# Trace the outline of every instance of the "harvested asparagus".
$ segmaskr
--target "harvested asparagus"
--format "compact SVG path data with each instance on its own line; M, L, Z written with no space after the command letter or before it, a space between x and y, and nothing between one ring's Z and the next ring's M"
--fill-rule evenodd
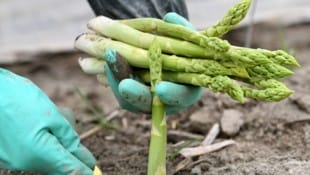
M219 63L213 60L199 59L192 59L166 55L162 54L161 57L163 65L163 69L174 72L164 73L164 77L171 81L182 83L187 83L200 86L207 87L216 92L226 93L234 99L242 102L244 97L243 93L247 92L245 96L246 97L269 101L274 100L278 101L286 97L292 93L285 88L278 89L275 91L269 89L263 92L262 90L252 90L245 87L241 90L235 86L227 76L238 77L245 82L253 84L256 82L266 79L278 79L292 74L292 71L274 63L267 63L254 66L243 67L231 62ZM126 58L130 65L142 68L148 68L149 66L147 51L139 48L134 47L129 45L92 34L84 34L77 39L76 43L76 47L94 56L103 58L104 52L109 49L114 49ZM275 98L270 97L275 93L281 93ZM180 77L181 74L182 79L175 78L175 79L167 77ZM215 76L213 78L209 76ZM221 89L220 87L226 87Z
M149 66L148 55L146 50L139 48L117 41L109 39L93 34L82 34L76 39L75 46L76 48L85 52L97 58L105 59L104 56L105 51L110 49L114 49L118 52L125 58L131 66L143 68L148 68ZM173 55L168 55L162 54L161 57L164 70L168 70L173 71L195 73L200 73L208 75L229 75L243 78L247 78L248 74L246 70L241 66L226 65L228 66L226 68L217 62L212 60L200 59L190 59Z
M127 20L121 22L127 24L136 29L130 28L130 27L102 16L90 21L89 26L92 29L104 35L141 48L148 48L151 42L156 36L151 34L138 31L139 30L147 32L157 32L161 34L183 37L184 39L186 35L189 38L204 37L180 25L170 24L158 19L148 18L143 18ZM271 63L278 60L289 65L296 66L297 62L294 58L283 51L282 52L276 51L275 53L271 52L266 53L266 50L260 49L248 49L232 46L228 49L222 52L213 48L205 49L203 48L185 41L182 41L171 38L161 36L157 36L159 40L162 50L171 54L193 57L206 58L225 61L229 60L237 63L251 65L256 65L266 63ZM211 43L219 45L224 45L222 43L210 42ZM179 31L184 31L188 33L179 33Z
M292 93L286 86L276 80L294 74L288 68L299 65L294 57L281 50L273 51L262 49L255 49L232 46L227 42L216 37L221 36L227 32L243 19L251 3L251 0L244 0L230 9L226 16L214 26L202 32L196 32L176 24L171 24L161 20L152 18L144 18L116 21L103 16L95 18L88 23L88 27L98 33L117 40L113 40L93 34L83 34L76 40L75 47L97 58L105 59L104 54L106 50L114 49L122 55L128 62L130 66L141 68L150 68L148 52L143 49L148 49L156 37L160 48L165 54L161 54L163 72L163 78L174 82L185 83L200 86L207 87L216 92L226 93L234 99L242 102L246 96L247 97L268 101L277 101L287 97ZM254 86L258 89L253 89L246 86L240 86L232 80L234 79ZM148 73L139 71L140 76L147 80ZM276 84L273 87L261 86L266 83ZM85 66L84 71L89 71L92 73L90 69ZM91 65L89 60L86 64Z
M250 75L254 78L260 79L267 76L267 79L273 78L276 79L284 77L292 74L292 71L286 68L271 62L272 63L266 62L266 64L255 65L244 67L240 65L233 62L218 62L211 60L179 57L174 55L168 55L162 54L163 66L163 70L191 73L199 73L207 75L221 75L238 77L243 78L250 78ZM93 34L83 34L78 37L75 43L76 48L83 51L88 53L94 57L103 58L104 52L109 49L114 49L127 59L128 62L131 66L143 68L148 68L149 66L147 51L143 49L139 48L117 41L112 40ZM251 75L248 74L251 72Z
M266 101L270 102L283 100L293 93L288 89L285 85L280 82L273 79L267 80L263 80L259 82L253 83L258 89L250 88L246 86L240 86L235 82L228 78L229 77L221 76L212 77L205 75L192 73L170 72L165 71L162 75L162 80L169 81L179 83L189 84L208 88L215 92L220 92L228 94L231 98L240 102L243 102L245 97L250 98L257 99L262 101ZM137 75L145 82L150 82L150 76L148 71L144 70L139 70L141 71L137 71Z
M167 23L153 18L148 18L161 23L156 27L162 26L167 34L174 36L178 36L182 39L189 42L186 42L182 45L179 44L179 40L174 39L166 37L159 36L155 36L151 34L142 32L131 27L118 21L109 18L104 16L99 16L89 21L88 26L89 29L96 31L101 34L123 42L127 42L138 47L144 48L148 49L155 37L157 38L161 48L164 51L172 53L182 53L182 50L184 50L184 45L188 45L192 47L197 47L196 44L206 50L211 51L213 50L217 52L224 52L228 50L230 46L228 42L215 37L207 37L201 34L200 33L179 25ZM147 18L141 18L136 20L144 19L147 20ZM191 48L186 50L192 52ZM191 42L195 44L189 43Z

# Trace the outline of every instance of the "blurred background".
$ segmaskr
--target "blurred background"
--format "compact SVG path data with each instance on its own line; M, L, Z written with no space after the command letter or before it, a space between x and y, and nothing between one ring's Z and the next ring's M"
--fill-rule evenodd
M94 16L86 0L69 0L65 1L59 0L30 0L26 1L18 0L0 0L0 43L1 47L0 52L0 63L10 63L14 62L34 59L33 55L41 53L53 53L71 51L73 50L73 42L76 36L86 31L86 24L88 20ZM275 25L290 25L298 23L310 22L310 0L257 0L256 7L254 11L254 23L265 22L272 23ZM186 0L191 21L197 29L203 29L213 24L221 17L222 17L229 8L239 0ZM249 14L246 19L237 27L240 27L249 24L250 18Z

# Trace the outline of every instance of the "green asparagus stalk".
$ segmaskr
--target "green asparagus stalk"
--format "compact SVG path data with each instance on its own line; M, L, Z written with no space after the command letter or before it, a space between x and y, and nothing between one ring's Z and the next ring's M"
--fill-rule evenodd
M213 26L201 32L203 35L211 37L221 37L229 31L233 29L246 15L251 4L252 0L242 0L242 1L231 8L224 17Z
M108 49L114 49L124 57L125 57L130 65L135 67L144 68L149 68L148 54L146 50L139 48L120 42L112 40L92 34L84 34L79 36L76 40L75 45L76 48L89 54L95 57L104 59L104 52ZM249 77L247 72L244 67L240 66L231 65L223 66L216 61L204 59L186 58L173 55L168 55L162 54L161 57L164 71L165 70L193 73L200 73L208 75L223 75L234 76L238 77L245 78Z
M231 98L240 102L244 102L244 95L242 90L241 87L228 77L224 76L217 76L213 77L201 74L191 73L178 72L174 72L164 71L162 74L162 80L178 83L188 84L198 86L205 87L210 89L214 92L216 92L227 93ZM145 70L138 70L140 71L136 71L137 75L145 82L150 82L150 75L149 71Z
M167 135L167 131L165 115L165 109L164 105L160 100L158 96L156 95L155 90L156 85L161 81L162 71L162 67L161 52L160 45L155 38L149 49L148 56L149 54L150 68L151 92L153 97L152 100L152 120L151 137L149 150L148 169L148 175L166 175L166 157Z
M231 98L240 102L244 102L244 98L250 98L257 99L262 101L273 102L282 100L286 98L293 92L289 89L282 83L274 79L264 80L253 82L249 81L245 83L251 83L259 89L255 89L245 86L240 86L230 78L223 76L210 77L210 76L200 74L179 72L174 72L164 71L162 74L162 79L166 81L181 83L199 86L208 88L215 92L220 92L228 94ZM150 75L149 71L145 70L137 71L137 75L145 82L150 82Z
M179 25L162 22L163 24L176 27L176 31L181 29L185 30L187 35L182 36L190 36L186 38L191 42L183 41L171 38L161 36L157 36L147 33L142 32L120 22L109 18L104 16L100 16L89 21L88 28L97 32L103 35L132 45L141 48L148 49L156 36L163 52L179 55L180 54L183 56L201 56L206 57L213 53L207 53L214 50L220 52L226 51L229 47L228 43L217 38L209 38L197 32L192 31L184 27ZM210 47L210 49L205 49L205 47L208 48ZM173 34L172 30L170 33Z
M168 23L163 21L163 20L152 18L135 18L137 19L132 19L124 20L120 21L120 22L129 26L137 30L150 33L154 33L154 32L165 36L169 36L175 38L191 42L203 47L210 51L214 50L216 52L224 52L228 50L230 46L228 42L215 37L208 37L203 35L196 31L194 31L183 26L175 24Z

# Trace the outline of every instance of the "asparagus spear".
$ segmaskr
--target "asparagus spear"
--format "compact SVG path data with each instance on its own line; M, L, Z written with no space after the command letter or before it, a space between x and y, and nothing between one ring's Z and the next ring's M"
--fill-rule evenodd
M151 138L149 150L148 169L148 175L166 175L166 155L167 135L167 131L165 115L165 109L164 105L159 98L155 92L155 88L157 84L161 81L162 69L161 50L159 44L155 38L150 47L148 53L150 64L151 91L153 97L152 100L152 119Z
M186 56L191 57L189 56L200 57L211 57L214 53L209 53L210 51L193 43L176 39L166 37L162 36L157 36L139 31L119 22L103 16L101 16L91 20L88 24L88 27L92 30L96 31L96 32L108 37L127 43L140 48L148 49L148 48L156 36L163 52L177 55Z
M259 64L266 63L268 62L262 60L267 60L271 61L276 64L278 64L282 66L289 67L296 66L300 66L294 57L286 52L282 50L271 51L264 49L260 49L245 48L234 46L233 47L234 53L240 53L235 56L239 56L241 55L245 56L251 60L253 59L259 63Z
M242 0L242 1L231 8L224 17L213 26L201 32L203 35L211 37L221 37L236 26L246 15L251 4L252 0Z
M271 102L283 100L293 93L292 91L286 87L283 83L273 79L257 81L258 82L246 82L252 84L259 89L255 89L245 86L240 86L230 78L224 76L220 76L212 77L205 75L193 73L189 73L175 72L164 71L162 74L162 80L193 85L209 88L215 92L220 92L228 94L231 98L240 102L243 102L245 97L249 98L258 99L258 100ZM145 82L150 82L150 73L146 70L141 70L136 72L139 77Z
M133 45L143 48L148 48L153 40L155 36L151 34L142 32L131 27L118 21L116 21L104 16L100 16L89 21L88 26L91 29L98 32L103 35L109 36L110 37L124 42L128 42ZM210 51L214 50L218 52L226 52L229 48L229 44L228 42L215 37L207 37L203 35L196 31L193 31L182 26L176 24L172 24L151 18L148 18L162 23L158 26L163 26L167 30L171 30L167 36L177 36L181 39L192 42ZM180 49L178 47L180 45L174 45L174 40L166 37L161 37L157 36L158 40L163 51L172 51L172 53L175 49L177 53L182 53L177 51Z
M264 64L250 67L246 67L246 69L249 74L250 80L254 82L255 81L257 81L267 79L279 79L293 74L294 73L290 70L286 68L276 64L272 63L273 64Z
M130 65L136 67L145 68L149 67L148 55L146 50L142 49L120 42L112 40L92 34L84 34L79 36L76 40L75 45L76 48L89 54L95 57L104 59L104 54L106 50L110 49L114 49L124 57L125 57ZM217 62L212 60L202 59L197 59L193 58L191 59L177 56L173 55L171 56L163 54L162 53L161 58L163 62L163 69L173 71L195 73L200 73L208 75L229 75L238 77L247 78L248 74L244 67L238 66L227 65L227 67L223 66Z
M162 74L162 78L163 80L172 82L181 83L210 88L212 91L217 92L227 93L230 97L237 101L242 102L244 101L244 97L243 92L239 85L235 83L234 82L233 80L225 76L217 76L213 77L201 74L192 73L176 72L164 71ZM144 82L150 82L150 75L148 71L146 70L140 70L135 72Z
M256 49L263 54L275 63L280 65L283 66L287 67L296 66L300 66L299 64L293 56L288 54L288 53L282 50L271 51L264 49Z

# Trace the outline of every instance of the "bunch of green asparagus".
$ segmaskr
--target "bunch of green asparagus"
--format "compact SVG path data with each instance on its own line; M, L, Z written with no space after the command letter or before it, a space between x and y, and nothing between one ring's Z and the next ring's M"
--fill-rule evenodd
M228 12L218 23L204 31L193 31L180 25L168 23L160 19L148 18L142 18L123 20L114 20L101 16L91 20L88 24L88 28L96 32L79 35L75 42L75 47L91 55L95 58L84 59L80 61L80 65L85 72L92 73L103 73L104 52L109 49L113 49L123 56L134 69L134 73L147 83L151 81L149 68L150 64L149 59L148 50L155 38L160 46L162 53L160 57L162 61L162 80L205 87L210 89L215 92L227 93L232 99L243 102L246 97L264 101L279 101L288 97L293 91L286 87L280 80L285 77L293 74L291 68L299 65L295 58L284 51L280 50L272 51L264 49L256 49L233 46L227 41L219 38L237 25L246 15L252 0L243 0L231 8Z

